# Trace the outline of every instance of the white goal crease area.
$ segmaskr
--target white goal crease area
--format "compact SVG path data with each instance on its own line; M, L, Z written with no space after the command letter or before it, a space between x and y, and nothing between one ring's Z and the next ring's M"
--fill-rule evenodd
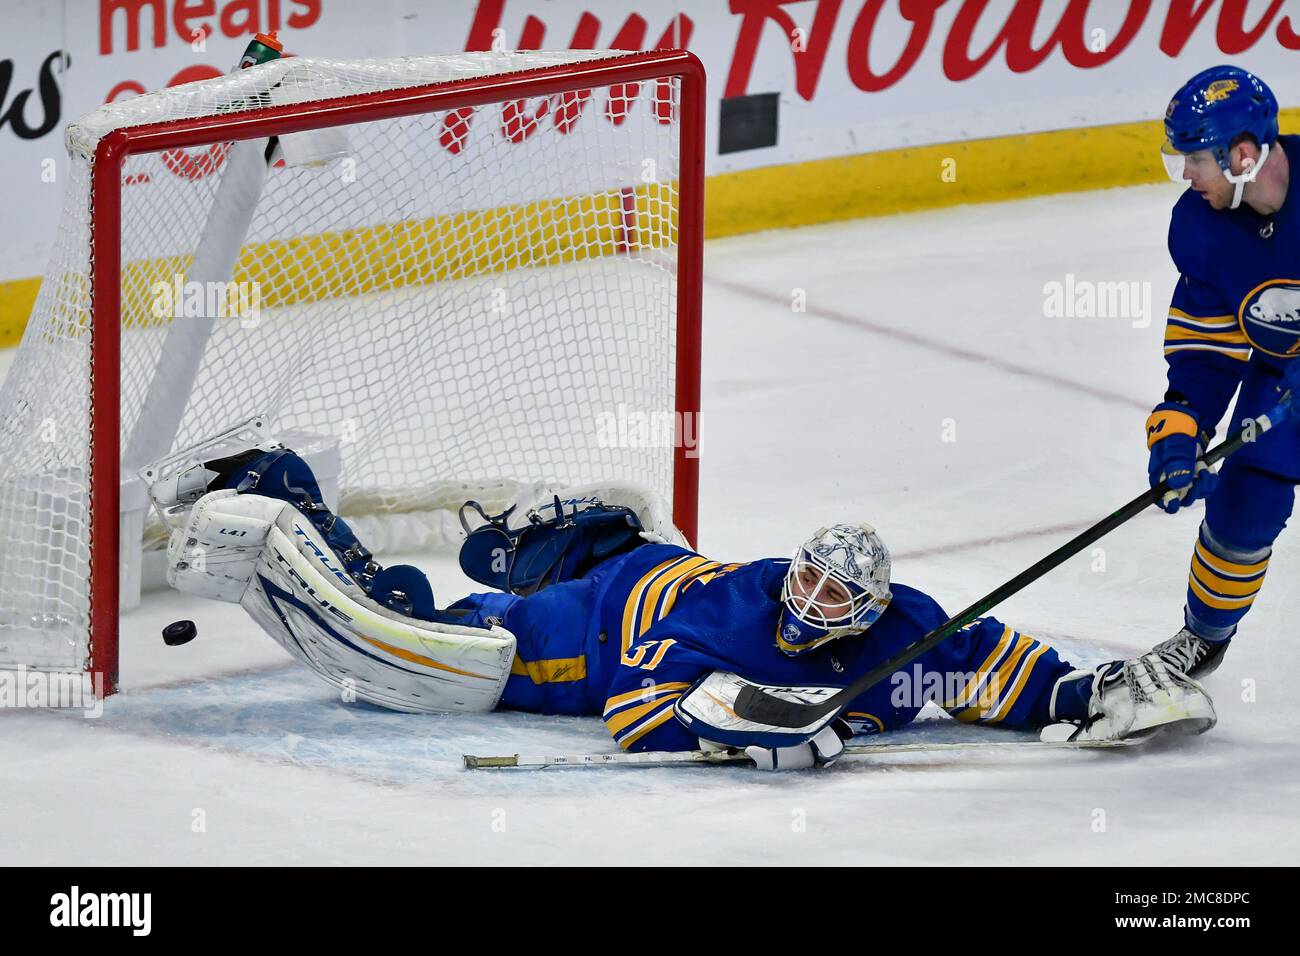
M705 76L696 58L681 50L643 53L599 51L499 52L363 61L293 57L106 105L66 129L71 165L55 252L0 398L0 667L92 672L110 693L118 686L118 615L137 601L160 529L151 525L138 468L259 414L309 452L333 503L367 535L372 550L431 546L455 533L451 510L471 496L500 504L523 482L640 481L671 500L676 523L695 540L698 451L675 442L615 442L599 423L624 414L698 416Z

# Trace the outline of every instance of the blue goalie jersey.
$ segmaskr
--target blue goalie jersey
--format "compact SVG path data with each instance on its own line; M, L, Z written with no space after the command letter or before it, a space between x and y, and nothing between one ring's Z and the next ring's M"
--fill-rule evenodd
M527 598L503 594L473 594L455 607L500 620L517 638L517 657L501 703L505 707L545 713L599 714L619 746L629 750L686 750L699 746L695 736L674 718L674 702L700 677L719 668L759 683L844 687L946 621L944 610L924 593L895 583L889 607L864 634L834 640L795 658L776 649L781 587L789 560L768 559L725 565L674 545L644 545L600 565L583 578L553 585ZM1037 728L1049 722L1048 709L1055 682L1072 668L1052 648L991 618L984 618L932 649L907 668L859 696L844 713L856 733L878 733L910 723L928 701L938 704L959 720L1018 728Z

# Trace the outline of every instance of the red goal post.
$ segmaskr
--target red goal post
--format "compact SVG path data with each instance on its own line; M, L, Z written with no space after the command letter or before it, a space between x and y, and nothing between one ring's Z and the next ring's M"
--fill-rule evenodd
M89 301L90 387L88 473L88 630L85 643L85 667L108 695L118 688L120 511L122 468L123 203L128 160L142 154L285 136L308 131L552 97L600 88L629 89L666 80L673 82L680 151L675 183L675 303L673 408L680 421L689 421L692 437L698 431L704 168L705 78L700 62L687 51L667 50L606 57L434 83L125 126L106 132L95 146L90 178L90 290ZM675 441L671 465L671 492L675 522L693 543L697 534L698 447Z

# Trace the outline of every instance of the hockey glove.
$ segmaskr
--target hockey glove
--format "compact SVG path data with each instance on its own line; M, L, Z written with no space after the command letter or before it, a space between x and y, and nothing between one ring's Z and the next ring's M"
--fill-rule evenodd
M1219 477L1201 459L1209 435L1201 430L1191 407L1175 402L1163 402L1154 409L1147 421L1147 441L1150 454L1148 470L1150 484L1153 488L1162 481L1167 482L1170 490L1159 502L1162 509L1171 514L1175 513L1183 506L1206 497L1213 492Z
M852 729L844 720L836 719L833 723L825 727L808 742L791 747L771 748L751 746L745 748L746 754L754 761L757 768L772 771L828 767L843 753L846 741L852 737Z
M804 703L814 703L834 695L839 687L781 687L757 684L730 672L714 671L701 677L674 705L675 716L700 740L702 748L744 749L759 768L770 770L802 769L829 765L843 752L843 740L853 735L850 726L831 713L802 728L786 728L748 720L737 713L736 700L746 687L760 687L771 695Z

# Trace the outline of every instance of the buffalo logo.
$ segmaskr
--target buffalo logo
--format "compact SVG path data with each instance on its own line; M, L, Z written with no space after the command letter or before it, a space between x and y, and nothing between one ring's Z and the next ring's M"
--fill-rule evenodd
M1234 79L1227 79L1213 82L1206 88L1204 96L1206 101L1211 103L1225 101L1232 92L1236 91L1239 87L1238 81Z
M794 623L787 623L784 627L782 633L783 639L792 643L801 637L801 631Z
M1170 101L1167 108L1165 117L1168 121L1172 117L1179 102L1179 100L1175 98Z
M1242 329L1251 345L1273 355L1290 356L1300 352L1300 280L1278 279L1265 283L1254 290L1243 300L1239 314Z

